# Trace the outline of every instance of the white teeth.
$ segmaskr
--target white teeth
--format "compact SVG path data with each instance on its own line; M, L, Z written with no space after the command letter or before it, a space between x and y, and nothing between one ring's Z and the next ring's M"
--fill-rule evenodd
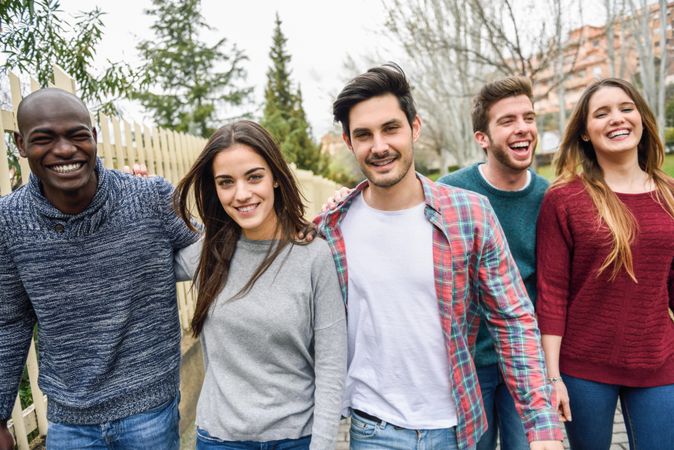
M238 211L243 212L247 212L251 211L257 207L257 205L250 205L248 206L240 207L236 208Z
M388 164L394 160L394 158L390 159L389 159L382 161L373 161L372 164L376 166L383 166Z
M510 147L513 148L528 148L530 144L529 142L516 142L518 143L511 144Z
M57 172L63 174L71 172L77 170L83 166L85 164L80 162L81 163L74 163L61 165L51 166L51 170L52 169Z
M609 138L613 138L619 136L626 135L630 134L628 130L618 130L611 132L608 136Z

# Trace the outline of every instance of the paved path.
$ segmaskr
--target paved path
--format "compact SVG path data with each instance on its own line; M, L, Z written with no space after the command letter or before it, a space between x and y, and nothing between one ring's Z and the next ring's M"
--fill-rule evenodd
M619 405L614 420L613 438L610 450L629 450L628 441L623 418L620 409ZM340 425L337 445L336 450L348 450L349 446L348 441L348 420L343 420ZM181 450L193 450L195 447L195 440L194 431L193 429L181 437ZM568 443L565 439L565 448L569 449Z

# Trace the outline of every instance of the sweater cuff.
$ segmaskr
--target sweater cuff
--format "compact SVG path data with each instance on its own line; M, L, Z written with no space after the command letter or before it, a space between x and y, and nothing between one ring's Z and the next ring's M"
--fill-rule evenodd
M564 436L557 412L551 410L548 412L543 412L537 415L534 419L534 425L532 429L527 430L527 437L529 442L545 440L563 441Z
M561 336L563 337L564 335L566 323L564 319L556 319L543 317L539 315L537 319L538 319L538 323L541 334L550 335Z

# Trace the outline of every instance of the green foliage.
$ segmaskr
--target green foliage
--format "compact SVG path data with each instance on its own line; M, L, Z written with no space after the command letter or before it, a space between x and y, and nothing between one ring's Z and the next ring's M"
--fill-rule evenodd
M301 89L293 90L290 74L289 64L292 57L286 52L285 46L287 41L280 28L282 23L277 13L272 46L269 53L272 63L267 73L267 84L265 92L265 103L263 117L261 123L271 134L279 144L286 160L295 163L298 168L309 170L317 174L329 175L325 157L321 155L320 148L312 139L310 129L303 107Z
M41 86L46 86L53 81L52 64L57 64L76 80L80 97L95 109L108 113L116 113L113 101L134 91L134 85L137 81L137 74L126 64L108 62L109 66L101 74L95 75L92 71L92 64L103 33L102 11L96 8L91 11L82 13L75 17L75 23L71 24L62 17L63 13L58 0L5 0L0 5L0 50L7 59L0 71L16 70L36 77Z
M674 146L674 127L669 126L665 128L664 138L665 142L664 142L667 147L669 147Z
M252 87L238 87L238 81L245 79L246 74L243 64L247 59L243 51L232 45L228 45L225 37L210 45L199 39L199 35L214 30L205 21L200 11L200 0L152 0L153 7L144 12L155 19L152 29L155 35L153 39L142 41L137 47L145 62L142 70L144 77L143 89L136 92L135 96L152 115L159 126L206 137L223 124L223 118L219 116L224 106L240 106L249 98Z
M670 154L665 156L665 160L663 165L662 170L669 175L669 176L674 177L674 154Z

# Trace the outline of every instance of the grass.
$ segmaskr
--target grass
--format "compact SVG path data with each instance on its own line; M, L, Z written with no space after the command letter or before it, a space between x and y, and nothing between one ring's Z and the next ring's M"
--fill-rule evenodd
M674 153L665 156L665 160L662 168L669 176L674 177ZM545 166L541 166L537 168L537 173L549 180L552 180L554 177L554 169L550 164Z

